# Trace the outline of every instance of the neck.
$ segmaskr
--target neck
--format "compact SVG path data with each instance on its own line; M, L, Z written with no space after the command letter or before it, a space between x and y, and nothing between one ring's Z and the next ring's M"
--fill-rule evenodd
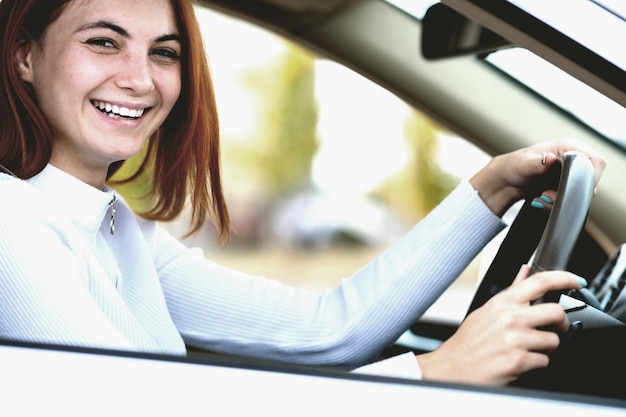
M57 156L56 158L54 152L49 162L49 163L57 168L94 187L101 190L104 189L107 176L107 168L105 167L101 169L97 168L92 168L85 165L79 165L73 164L63 158Z

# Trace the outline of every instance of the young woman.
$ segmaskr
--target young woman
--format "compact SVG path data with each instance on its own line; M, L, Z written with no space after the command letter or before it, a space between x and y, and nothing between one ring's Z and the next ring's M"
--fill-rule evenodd
M218 125L210 75L191 3L186 0L1 0L0 5L1 78L0 113L0 162L7 170L0 178L0 337L11 340L185 355L187 345L219 352L298 363L355 367L366 364L418 319L494 235L504 227L500 217L513 202L526 197L526 185L543 175L564 151L578 148L592 158L598 180L605 166L603 158L578 143L565 141L543 144L494 158L483 170L457 188L448 198L400 241L337 288L319 295L228 269L208 261L199 250L188 249L156 225L156 221L178 217L189 198L194 231L210 216L222 238L228 238L229 221L220 183ZM399 363L405 376L497 384L509 382L527 370L548 365L549 353L558 347L558 334L538 329L550 325L565 330L568 318L557 304L530 305L548 290L579 288L585 281L567 272L546 272L527 278L523 268L516 283L469 316L457 333L439 349L421 356L403 355L370 367L389 367ZM135 215L106 181L122 160L145 154L143 167L152 177L151 207Z

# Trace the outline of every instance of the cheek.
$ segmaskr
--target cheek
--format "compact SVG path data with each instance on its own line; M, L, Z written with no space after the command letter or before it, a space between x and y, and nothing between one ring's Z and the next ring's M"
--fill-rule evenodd
M81 57L76 57L70 54L63 55L59 54L57 59L44 59L44 57L33 62L33 87L38 98L42 106L47 105L64 107L75 101L74 97L83 92L90 85L94 83L95 75L98 68L91 64Z
M68 95L68 84L62 76L57 76L58 73L62 75L62 71L56 72L54 66L48 66L45 71L36 71L33 76L32 85L35 96L39 107L46 118L53 126L58 127L59 122L63 114L69 111L71 99Z

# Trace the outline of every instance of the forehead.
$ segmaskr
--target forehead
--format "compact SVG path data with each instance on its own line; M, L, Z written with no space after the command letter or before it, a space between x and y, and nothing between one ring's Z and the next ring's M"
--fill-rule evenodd
M165 33L178 33L175 14L170 0L72 0L67 5L57 20L53 24L67 31L74 31L88 24L101 21L113 23L123 28L131 34L141 34L159 36Z

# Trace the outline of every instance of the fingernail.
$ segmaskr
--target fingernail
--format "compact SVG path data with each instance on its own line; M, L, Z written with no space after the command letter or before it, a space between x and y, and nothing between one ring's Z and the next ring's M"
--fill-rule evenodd
M588 284L587 280L581 277L577 277L577 281L580 286L584 288L586 288Z
M544 195L542 195L538 198L545 202L549 204L553 204L553 201L548 197Z
M533 208L544 209L545 207L541 202L534 200L531 203L531 205Z

